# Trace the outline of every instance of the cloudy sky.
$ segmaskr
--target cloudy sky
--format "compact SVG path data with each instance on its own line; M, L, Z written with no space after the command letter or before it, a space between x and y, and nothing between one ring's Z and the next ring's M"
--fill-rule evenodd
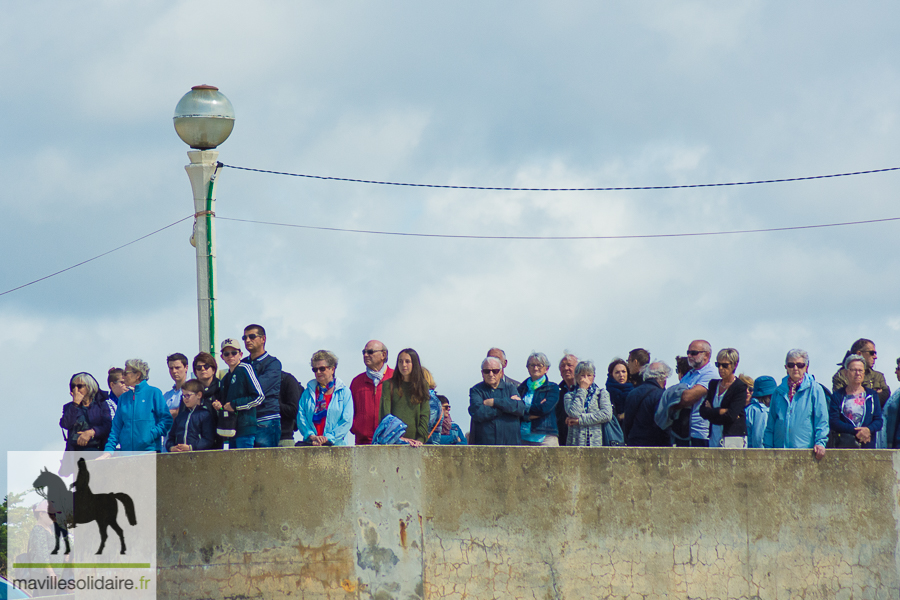
M338 177L458 185L536 187L657 186L799 177L900 166L900 50L895 31L900 11L897 2L642 2L374 3L118 1L90 3L39 1L6 6L0 26L0 196L1 292L86 260L192 214L185 147L171 126L175 104L194 84L215 84L231 99L237 115L234 133L218 150L227 165ZM244 325L256 321L268 328L268 349L303 381L310 379L309 356L320 347L336 351L345 382L363 369L359 350L373 336L388 344L392 361L404 346L417 349L467 430L467 389L479 380L479 362L490 345L507 349L511 375L521 380L529 351L544 351L555 364L567 349L602 366L640 345L669 363L697 337L741 351L741 372L782 376L785 351L796 346L809 350L814 375L827 382L853 339L873 337L881 354L877 365L896 386L892 363L900 354L896 222L783 232L676 238L534 241L422 238L319 231L225 220L229 218L309 226L475 236L625 236L788 227L899 217L900 172L790 183L680 190L558 193L442 190L321 181L224 169L218 188L219 337L239 336ZM115 253L0 298L0 337L7 352L0 375L6 417L2 449L62 449L58 421L71 373L85 369L104 381L107 368L137 356L151 363L150 384L170 388L165 355L198 352L195 263L190 219Z

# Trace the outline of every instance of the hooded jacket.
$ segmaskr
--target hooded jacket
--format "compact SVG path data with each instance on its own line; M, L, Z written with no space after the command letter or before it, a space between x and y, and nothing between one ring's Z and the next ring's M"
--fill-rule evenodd
M354 410L350 389L339 378L335 377L334 391L326 412L326 418L323 434L334 446L342 446L347 445L347 440L353 420ZM315 411L317 382L314 378L307 385L300 398L297 419L298 431L304 440L318 434L312 419Z
M829 432L828 419L828 401L822 386L817 383L811 374L806 373L796 392L792 401L787 401L789 380L786 375L773 394L763 441L764 448L812 448L817 445L826 447Z

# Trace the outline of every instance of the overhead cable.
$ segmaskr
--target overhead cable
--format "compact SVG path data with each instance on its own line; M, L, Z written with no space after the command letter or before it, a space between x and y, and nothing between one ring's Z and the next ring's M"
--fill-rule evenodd
M712 183L654 186L598 187L572 188L547 188L501 187L458 185L449 185L380 181L283 172L230 165L219 163L222 167L262 173L313 179L378 185L447 189L470 190L505 191L558 192L615 191L661 190L755 185L762 184L781 183L862 175L894 171L900 170L900 167L895 167L862 171L812 176L737 182Z
M0 294L2 296L50 278L88 263L126 247L163 231L188 219L194 218L194 215L192 214L154 231L122 245L98 255L56 272L19 286L5 291Z
M598 236L499 236L419 233L409 232L395 232L327 227L292 224L223 217L218 217L219 220L324 231L378 235L454 239L513 240L605 240L638 239L714 236L755 233L776 232L835 227L897 221L900 217L812 225L710 232L700 232L657 234L620 235Z

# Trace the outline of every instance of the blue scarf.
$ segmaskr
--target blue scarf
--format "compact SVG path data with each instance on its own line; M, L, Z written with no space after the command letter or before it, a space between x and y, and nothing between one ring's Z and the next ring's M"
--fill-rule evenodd
M320 423L326 418L327 412L326 395L329 390L333 390L336 381L334 378L324 389L317 383L316 390L316 400L313 417L313 423Z

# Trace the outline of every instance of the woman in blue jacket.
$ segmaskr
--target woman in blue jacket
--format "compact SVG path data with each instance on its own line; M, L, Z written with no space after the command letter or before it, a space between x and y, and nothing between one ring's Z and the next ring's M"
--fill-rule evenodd
M173 419L160 390L147 384L149 366L145 361L138 359L131 359L125 362L125 384L128 390L120 397L110 434L105 447L106 452L114 452L117 448L123 451L160 451L162 439L171 427Z
M341 446L347 445L347 439L353 420L353 404L350 389L335 375L338 359L334 353L326 350L319 350L311 357L311 365L315 378L308 383L300 398L297 419L298 431L304 441L316 446L328 445Z
M883 426L882 411L878 394L875 390L863 387L862 383L865 376L866 364L865 360L861 355L851 354L844 360L844 368L849 382L845 388L834 390L829 409L829 422L832 436L830 442L832 447L845 448L876 448L876 434Z

